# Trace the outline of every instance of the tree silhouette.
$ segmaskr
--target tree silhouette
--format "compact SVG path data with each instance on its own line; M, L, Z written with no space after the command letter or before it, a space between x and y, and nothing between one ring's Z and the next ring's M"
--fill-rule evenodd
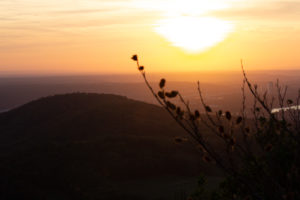
M197 144L197 146L201 151L203 161L208 162L222 170L226 176L224 181L217 190L211 193L207 194L203 191L191 197L191 199L236 199L275 200L300 199L299 191L300 187L299 167L300 116L299 108L300 92L293 107L294 101L286 98L287 87L281 87L278 81L276 85L277 91L276 96L271 96L266 92L262 94L258 92L258 86L251 83L247 76L242 63L241 64L243 75L242 95L243 95L241 112L239 116L233 116L230 111L213 111L204 99L199 82L198 83L198 94L200 98L203 111L192 109L180 92L175 90L167 91L165 78L160 80L158 93L155 91L147 79L144 66L141 66L137 55L131 57L136 62L137 67L144 79L147 86L156 100L185 131ZM245 91L247 87L254 99L252 111L250 114L246 112L246 98ZM272 112L275 100L279 103L280 108L278 113ZM184 142L180 138L176 138L176 142ZM180 103L173 103L176 97Z

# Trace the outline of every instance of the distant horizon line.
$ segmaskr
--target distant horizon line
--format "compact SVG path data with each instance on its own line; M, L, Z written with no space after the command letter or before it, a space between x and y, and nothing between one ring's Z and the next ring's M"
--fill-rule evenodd
M139 72L123 72L125 73L117 72L64 72L54 72L50 73L34 71L28 72L16 72L4 71L0 71L0 78L12 78L39 77L75 77L96 76L130 76L139 74ZM153 71L152 72L147 74L155 75L164 74L176 75L181 74L186 75L193 74L193 75L201 73L208 74L212 73L217 74L222 73L241 73L241 70L200 70L194 71L196 70L192 71ZM270 73L295 72L300 72L300 69L277 69L271 70L273 69L246 69L247 72L256 73L266 72Z

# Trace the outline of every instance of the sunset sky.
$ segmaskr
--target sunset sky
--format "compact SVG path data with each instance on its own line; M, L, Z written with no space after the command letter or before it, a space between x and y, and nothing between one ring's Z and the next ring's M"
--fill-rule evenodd
M284 0L151 0L0 0L0 73L5 74L63 74L136 73L134 63L130 60L131 54L138 54L149 72L166 72L214 70L239 70L240 59L244 60L246 66L249 70L262 69L300 69L300 0L289 1Z

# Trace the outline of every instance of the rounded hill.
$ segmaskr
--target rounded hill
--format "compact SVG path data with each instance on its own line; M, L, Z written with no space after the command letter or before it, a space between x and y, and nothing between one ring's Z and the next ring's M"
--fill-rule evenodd
M129 99L122 96L103 94L72 93L74 94L56 95L40 99L5 113L0 114L0 127L1 185L5 190L5 196L27 197L40 199L51 191L54 199L94 199L98 199L111 188L108 183L132 180L145 180L150 178L177 177L187 177L197 175L204 169L203 164L199 162L199 153L189 144L175 144L174 137L186 135L181 129L161 107ZM52 199L46 195L47 199Z

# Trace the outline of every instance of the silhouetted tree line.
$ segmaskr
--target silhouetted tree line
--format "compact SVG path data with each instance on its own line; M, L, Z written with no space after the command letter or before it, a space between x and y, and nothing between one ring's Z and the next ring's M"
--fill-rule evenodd
M231 112L219 110L215 111L207 104L201 91L200 83L198 81L198 92L200 99L201 110L197 110L191 108L188 101L184 99L180 92L175 90L168 91L166 88L166 80L162 78L159 84L159 91L155 91L147 79L144 67L140 65L137 54L131 57L137 64L138 69L143 77L147 86L157 101L176 121L194 141L201 152L201 155L204 162L208 162L216 166L223 171L226 177L216 190L212 191L204 190L205 178L199 179L199 187L196 193L191 195L190 199L216 199L229 200L233 199L246 200L292 200L300 199L299 189L300 189L299 165L300 161L299 157L300 153L299 143L300 139L300 111L299 113L300 89L297 100L286 99L286 95L287 87L281 87L278 81L276 85L277 91L276 96L269 95L267 91L262 94L258 91L258 86L250 82L246 74L242 63L242 70L244 79L242 87L242 93L243 97L240 116L233 116ZM245 92L246 88L250 91L254 100L250 115L246 110L246 98ZM275 101L279 108L277 113L273 112ZM184 142L184 138L176 138L176 143ZM176 98L181 102L180 105L173 102Z

